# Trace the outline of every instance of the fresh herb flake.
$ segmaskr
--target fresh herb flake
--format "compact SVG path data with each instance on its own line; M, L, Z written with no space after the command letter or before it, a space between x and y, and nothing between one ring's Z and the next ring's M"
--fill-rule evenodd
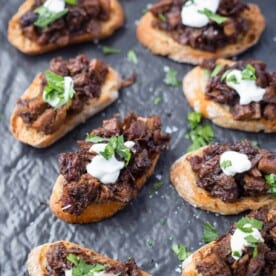
M171 86L175 87L180 85L181 83L180 79L179 81L177 75L177 71L173 69L169 68L166 67L165 69L166 75L164 79L164 83L170 86Z
M129 50L127 56L129 61L135 64L138 64L138 60L136 52L133 50Z
M252 228L257 228L255 229L261 230L263 226L263 222L259 220L253 218L245 217L239 220L239 221L235 223L235 226L243 232L246 233L251 233L253 232Z
M210 76L212 77L216 77L220 71L224 68L224 65L219 64L218 63L212 72Z
M242 80L254 80L252 81L256 80L256 71L254 67L250 64L247 64L246 68L242 70L241 74L242 76Z
M102 49L102 51L104 55L119 54L121 51L118 49L106 46L103 46Z
M159 13L158 17L160 21L165 22L167 21L166 17L161 13Z
M161 102L161 97L156 97L154 100L154 104L157 105Z
M190 125L191 128L194 129L198 126L202 119L202 114L198 112L190 112L188 115L188 121Z
M161 181L157 181L159 182L155 182L153 185L154 190L158 190L163 186L163 182Z
M232 164L231 160L224 160L220 165L221 168L224 169L225 169L232 166Z
M267 184L268 184L270 188L269 187L268 193L272 193L272 194L276 195L276 174L267 174L269 175L265 175L265 179Z
M181 245L173 244L171 250L172 248L172 250L177 256L179 261L183 261L191 255L191 253L187 251L185 246L180 244Z
M152 247L154 242L153 241L149 239L148 241L147 239L147 245L150 247Z
M66 3L70 5L77 5L77 0L65 0Z
M89 134L89 132L86 136L86 137L85 141L93 143L99 143L109 141L109 138L105 138L103 137L97 136L94 134Z
M198 10L198 14L199 13L206 15L210 21L213 21L217 23L217 24L221 24L227 21L228 19L227 17L221 16L217 14L216 14L210 10L206 8L202 9L204 10Z
M203 239L205 243L207 243L211 242L217 239L219 235L218 234L214 226L207 222L204 224Z

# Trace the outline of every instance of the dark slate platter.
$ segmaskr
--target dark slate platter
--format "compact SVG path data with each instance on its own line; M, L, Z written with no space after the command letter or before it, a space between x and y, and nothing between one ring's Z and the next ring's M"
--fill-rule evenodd
M180 87L174 88L167 86L163 83L164 75L163 66L168 66L177 70L180 79L193 67L193 66L178 64L165 58L152 55L137 42L135 35L136 24L145 8L151 2L146 0L121 0L128 18L124 27L111 38L100 43L106 45L121 49L121 54L104 57L99 46L93 43L86 43L39 56L31 57L21 54L7 42L7 28L9 19L17 10L22 1L18 0L6 1L0 0L0 48L0 111L2 116L0 124L0 203L0 275L27 275L26 266L27 255L32 248L46 242L51 242L63 239L78 243L119 260L127 260L129 256L133 256L141 267L154 275L179 275L179 262L171 249L172 243L181 243L186 245L190 252L202 246L202 234L204 221L212 222L222 234L237 217L223 217L195 209L180 198L170 183L168 174L171 164L185 152L190 143L184 136L188 129L186 117L190 109ZM52 187L58 174L57 154L76 148L75 140L83 138L88 131L100 125L101 121L118 112L123 116L131 111L146 116L153 113L161 115L165 130L169 126L173 130L170 150L162 156L154 174L137 198L127 207L112 218L99 223L87 225L69 225L55 218L48 209L48 201ZM90 57L101 58L112 65L124 75L129 75L134 66L138 77L136 84L122 91L119 100L104 111L78 127L50 148L41 150L35 149L17 142L9 132L9 119L17 98L22 94L37 73L46 69L51 58L60 55L67 58L73 57L83 52ZM275 11L276 1L255 1L261 8L267 20L267 28L258 45L239 57L261 59L268 63L269 69L276 69L276 61L274 56L276 49ZM237 131L228 130L213 126L217 142L235 141L246 138L258 141L261 146L275 151L275 134L250 134ZM126 54L129 49L135 49L139 59L139 63L136 67L127 60ZM164 184L158 192L153 191L152 184L161 177ZM159 105L154 104L155 97L161 97L162 101ZM148 245L147 240L153 240L152 246ZM160 224L160 220L165 220L165 225Z

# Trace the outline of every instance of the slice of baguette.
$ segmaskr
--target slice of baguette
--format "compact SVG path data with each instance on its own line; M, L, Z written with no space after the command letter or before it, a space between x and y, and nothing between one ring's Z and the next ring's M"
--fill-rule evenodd
M181 45L172 38L164 31L153 28L152 23L154 17L151 12L147 12L141 19L137 29L137 36L140 42L152 52L157 55L167 56L172 59L178 62L196 64L200 64L205 59L214 59L233 56L243 52L257 43L261 36L261 35L265 28L265 20L258 6L254 4L249 4L250 10L245 10L241 16L249 21L251 25L251 27L246 34L242 36L236 44L232 44L220 49L215 52L209 52L196 49L189 46Z
M51 243L47 243L37 247L32 250L28 256L27 265L28 271L30 276L45 276L50 274L47 270L47 260L46 256L50 246L62 242L65 247L69 249L70 248L77 248L79 249L86 254L92 257L95 261L96 262L105 264L116 265L123 264L120 262L112 259L102 255L92 250L88 249L76 244L66 241L57 241L59 242ZM148 276L151 275L143 271L139 270L141 276Z
M217 213L224 215L231 215L238 214L247 210L255 210L260 208L266 205L276 206L275 198L271 195L267 195L254 197L244 197L240 198L237 202L231 203L224 202L218 198L210 196L208 192L201 188L197 186L196 181L197 181L197 177L192 168L187 158L193 156L202 156L204 151L208 146L201 148L197 150L184 155L173 164L170 170L170 175L171 181L174 186L181 197L189 203L195 207L201 208L201 209Z
M182 264L182 276L197 276L202 275L197 271L196 266L197 262L202 260L209 254L212 249L216 244L216 241L214 241L210 243L205 245L199 249L186 259ZM276 215L276 211L275 209L271 209L268 213L268 218L269 220L274 216Z
M11 44L23 53L33 55L40 54L54 50L68 45L80 43L88 41L97 40L102 39L108 37L113 34L115 30L122 26L124 22L124 12L122 7L118 0L110 0L111 4L111 15L109 20L105 22L100 23L101 33L97 36L90 34L82 34L74 37L70 40L68 44L61 45L53 44L44 45L40 45L24 36L22 29L20 25L20 19L23 14L29 10L30 10L35 1L36 0L26 0L20 7L18 11L12 18L9 23L8 32L8 39Z
M122 81L118 73L109 66L109 71L104 84L102 86L100 97L92 99L86 104L84 108L80 113L76 115L68 116L65 122L61 125L59 129L53 133L49 135L45 135L44 133L40 132L33 128L29 127L25 124L20 116L16 115L17 108L15 108L12 114L10 122L10 127L11 131L15 138L22 142L38 148L43 148L48 146L52 144L62 137L71 130L81 123L85 122L88 118L92 116L102 110L113 102L118 98L118 90L120 89ZM23 94L22 99L28 99L36 97L40 93L42 77L42 74L38 74L34 80L28 88Z
M51 210L55 216L69 223L87 223L100 221L104 219L108 218L112 216L128 204L119 201L115 201L95 202L91 203L80 215L73 215L63 211L62 208L62 204L61 200L63 192L63 186L65 181L66 181L62 175L59 175L54 186L50 199L49 205ZM144 186L148 178L152 175L154 171L159 158L160 154L156 154L152 159L152 165L148 170L144 172L143 176L136 180L136 185L139 190ZM141 120L146 120L143 118L138 118Z
M203 116L209 119L214 123L222 127L227 128L236 129L244 131L253 132L258 132L262 131L267 132L276 132L276 120L267 120L263 118L256 120L235 120L231 114L229 106L220 104L215 102L211 100L206 99L205 94L206 87L208 82L208 77L203 68L198 66L185 75L183 82L183 90L186 97L190 105L198 112L202 113ZM229 65L234 64L234 62L227 60L219 59L216 64Z

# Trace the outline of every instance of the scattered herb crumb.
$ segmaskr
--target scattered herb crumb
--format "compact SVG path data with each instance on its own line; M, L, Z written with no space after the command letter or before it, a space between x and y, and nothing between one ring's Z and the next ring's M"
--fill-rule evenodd
M203 241L206 243L208 243L213 241L217 239L219 235L218 234L214 226L212 225L208 222L207 221L204 225L203 237Z
M129 49L127 56L129 61L135 64L138 64L138 60L136 52L132 49L130 51Z
M120 50L115 48L104 46L103 45L102 50L103 54L106 55L117 54L121 52Z
M161 12L158 16L158 18L161 20L159 21L165 22L168 20L166 18Z
M149 239L148 241L147 239L147 245L150 247L154 246L153 245L153 241Z
M165 219L161 219L160 222L161 225L165 225L166 221Z
M168 240L172 241L174 239L172 238L174 237L170 236L169 235Z
M170 86L171 86L175 87L180 85L182 81L178 80L177 71L168 67L165 67L164 70L166 74L165 78L164 79L164 83Z
M173 252L177 255L179 261L183 261L191 255L191 253L187 251L185 246L180 244L179 245L175 244L173 244L172 248L171 248Z
M161 102L161 97L156 97L154 100L154 104L157 105Z
M158 190L163 186L163 182L161 181L157 181L159 182L155 182L153 185L154 190Z

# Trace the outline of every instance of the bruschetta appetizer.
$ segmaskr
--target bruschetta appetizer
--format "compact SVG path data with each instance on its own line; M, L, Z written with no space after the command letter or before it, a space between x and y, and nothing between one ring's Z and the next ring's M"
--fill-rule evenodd
M132 113L120 121L117 117L104 121L102 127L94 130L87 136L85 141L79 141L78 143L80 150L76 152L64 153L59 156L59 162L60 174L54 186L50 200L50 208L56 217L70 223L87 223L99 221L112 216L125 206L133 199L144 185L147 179L153 172L161 152L167 150L170 136L161 132L161 127L160 118L156 116L145 118L138 117Z
M221 127L229 128L252 132L276 132L276 72L268 72L266 68L266 64L260 61L242 61L234 62L227 60L218 60L217 62L213 61L204 62L201 66L196 67L185 76L183 82L183 87L184 93L190 105L197 111L201 113L204 117L208 118Z
M137 37L143 45L151 50L154 54L166 56L176 61L185 63L198 64L205 59L227 57L236 55L244 51L258 42L265 27L265 20L258 6L254 4L247 4L239 0L162 0L155 3L141 19L137 29Z
M49 146L67 133L79 124L84 122L90 117L105 108L118 98L118 91L122 84L119 74L109 66L98 60L89 60L86 56L80 55L75 58L66 61L59 57L52 60L49 69L43 73L38 74L19 100L11 116L10 127L13 134L18 140L29 145L40 148Z
M212 145L201 148L193 152L188 153L175 162L171 168L170 174L172 183L180 195L188 202L194 206L209 211L226 215L238 214L247 210L255 210L265 205L270 204L276 206L276 153L254 147L250 141L242 141L231 144Z
M122 26L124 21L124 12L118 0L30 0L26 0L21 6L16 14L12 18L9 23L8 32L8 38L11 44L24 53L33 55L47 52L69 45L87 41L103 39L113 34L115 30Z
M99 276L149 276L149 274L140 270L133 259L131 259L126 263L113 260L91 250L67 241L60 241L53 243L47 243L33 249L29 254L27 262L28 271L30 276L49 276L53 275L58 276L80 276L84 275Z
M233 275L238 276L248 275L261 276L271 276L276 275L276 253L275 249L276 235L276 208L263 208L259 210L251 212L248 216L242 218L234 224L232 228L229 232L218 239L204 246L198 250L182 263L182 276L209 276L218 275L229 276Z

